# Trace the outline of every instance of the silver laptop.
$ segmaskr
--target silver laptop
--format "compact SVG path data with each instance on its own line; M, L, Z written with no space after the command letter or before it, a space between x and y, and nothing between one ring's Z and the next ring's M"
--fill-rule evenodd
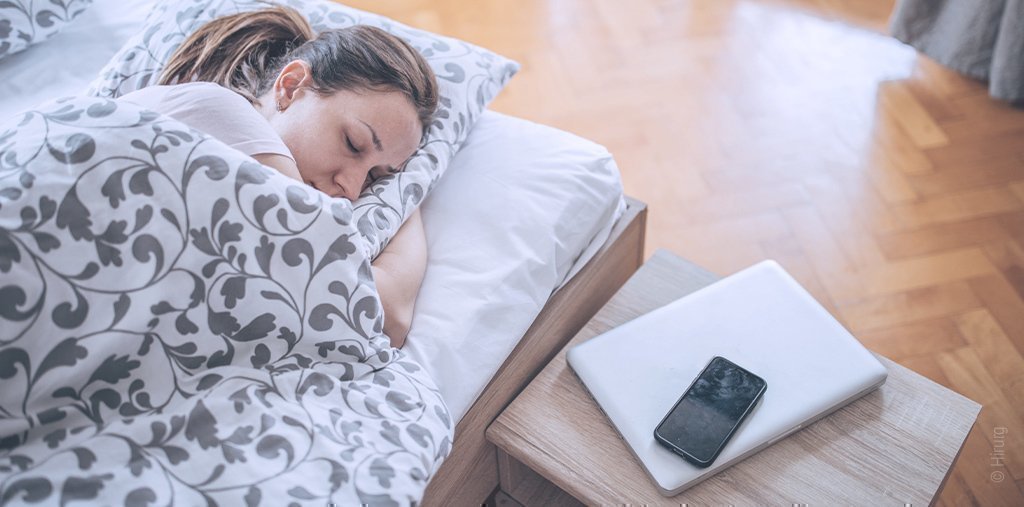
M765 261L720 281L570 349L567 360L664 495L672 496L880 386L887 376L886 368L774 261ZM709 468L696 467L654 441L654 429L713 356L723 356L766 380L767 392Z

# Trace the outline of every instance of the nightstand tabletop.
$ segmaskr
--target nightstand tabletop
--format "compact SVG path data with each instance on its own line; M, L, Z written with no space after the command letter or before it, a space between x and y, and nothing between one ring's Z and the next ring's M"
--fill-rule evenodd
M586 504L812 504L930 504L941 489L981 409L978 404L883 357L877 356L890 373L885 384L879 389L672 498L663 497L565 361L565 352L571 347L716 281L719 277L660 249L559 353L492 424L486 437L510 458Z

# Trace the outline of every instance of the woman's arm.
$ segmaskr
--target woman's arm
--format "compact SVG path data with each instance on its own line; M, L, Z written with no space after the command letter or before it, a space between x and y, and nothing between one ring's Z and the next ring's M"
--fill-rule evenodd
M392 346L397 347L403 346L410 329L416 300L424 277L427 260L426 241L420 211L416 210L407 220L377 258L371 263L376 284L384 310L384 332L391 340Z

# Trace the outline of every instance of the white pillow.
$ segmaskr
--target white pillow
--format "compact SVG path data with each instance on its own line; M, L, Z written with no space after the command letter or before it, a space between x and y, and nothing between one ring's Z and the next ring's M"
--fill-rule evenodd
M429 266L417 301L412 328L404 350L425 366L439 387L455 421L459 421L582 255L604 242L623 202L620 172L606 148L562 130L489 111L484 113L449 168L450 174L439 181L421 207L428 245Z
M364 24L377 26L406 40L423 54L437 75L441 94L439 110L426 136L423 147L400 174L379 179L367 189L355 204L355 216L360 232L366 239L367 254L371 259L380 252L408 215L415 209L444 172L451 158L463 143L478 116L518 69L517 63L472 44L409 27L384 17L323 0L283 0L276 3L292 7L307 16L315 31ZM265 8L270 4L262 0L165 0L156 6L144 25L109 62L87 93L107 97L115 97L155 83L167 60L184 39L201 25L219 16Z
M39 0L1 0L0 5L0 59L23 50L31 45L45 40L59 32L66 24L83 12L92 0L51 0L46 2Z

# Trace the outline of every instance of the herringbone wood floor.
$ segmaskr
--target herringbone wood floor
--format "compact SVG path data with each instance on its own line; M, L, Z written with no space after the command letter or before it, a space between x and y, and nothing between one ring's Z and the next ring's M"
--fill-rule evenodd
M860 338L865 345L985 405L941 496L944 505L1024 505L1024 132L1024 113L988 99L984 85L959 77L884 34L893 0L480 0L361 0L353 3L420 27L472 41L521 61L523 69L492 107L497 110L563 128L606 145L618 159L627 193L649 203L647 252L664 247L724 275L765 258L776 258Z

